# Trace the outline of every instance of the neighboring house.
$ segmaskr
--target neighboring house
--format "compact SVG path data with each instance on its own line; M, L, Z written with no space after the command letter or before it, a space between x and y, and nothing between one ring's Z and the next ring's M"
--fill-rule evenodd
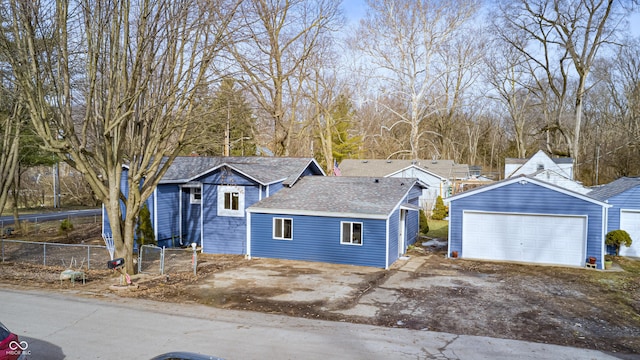
M574 180L573 164L573 158L550 158L544 151L540 150L530 158L526 159L516 158L505 158L505 178L515 177L521 175L530 175L545 170L551 170L559 175L571 180Z
M424 189L420 199L420 207L427 209L432 209L438 196L445 198L449 196L454 181L459 180L467 180L469 177L469 167L465 164L456 164L450 160L386 160L364 159L345 159L339 165L342 176L394 177L402 177L417 178L428 187Z
M455 250L460 258L498 260L574 266L584 266L589 257L596 257L598 269L604 268L603 258L606 252L604 242L607 226L607 210L611 205L591 197L541 180L537 178L522 175L460 193L449 198L449 257Z
M151 220L159 246L185 246L194 242L201 246L204 253L247 254L246 233L247 227L246 208L274 194L284 188L292 186L301 178L308 175L325 175L318 163L310 158L238 157L178 157L174 161L147 202L151 213ZM110 232L107 218L103 215L104 233ZM126 185L127 168L124 166L122 183ZM122 189L127 194L126 187Z
M248 256L316 261L387 268L396 261L417 238L419 230L419 214L418 199L424 186L416 179L399 178L341 177L304 177L292 187L287 188L247 208L250 228L247 234Z
M593 190L589 195L594 198L612 205L608 212L608 217L607 232L620 229L627 231L630 235L632 239L632 243L630 247L621 246L620 251L620 255L627 256L640 257L640 177L622 177L606 185L601 186Z
M572 180L565 176L553 170L548 169L528 174L529 176L564 188L581 194L587 194L593 190L584 186L579 182Z

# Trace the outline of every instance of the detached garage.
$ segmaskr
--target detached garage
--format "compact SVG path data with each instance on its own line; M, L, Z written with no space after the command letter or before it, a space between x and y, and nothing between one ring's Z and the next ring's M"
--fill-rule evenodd
M612 205L608 212L608 223L607 232L613 230L622 229L628 232L632 239L632 244L629 248L624 246L620 248L620 256L640 257L640 177L622 177L591 192L589 196ZM615 250L609 249L610 253Z
M468 191L449 198L450 202L449 215L449 255L455 250L462 258L509 261L570 266L584 266L589 256L597 257L597 268L603 268L603 260L605 249L603 241L606 227L606 210L610 205L587 196L532 178L520 176Z

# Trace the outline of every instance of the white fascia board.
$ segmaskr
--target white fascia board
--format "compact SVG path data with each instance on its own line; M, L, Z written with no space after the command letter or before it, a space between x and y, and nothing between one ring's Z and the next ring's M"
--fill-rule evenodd
M371 219L384 220L389 218L389 214L368 214L358 213L326 212L307 210L284 209L264 208L249 208L245 211L248 213L260 213L267 214L290 215L310 216L321 217L339 217L352 218Z
M511 178L489 185L474 189L452 196L447 199L449 202L457 200L484 192L496 189L504 186L523 181L525 182L525 184L530 182L548 189L589 202L608 208L612 207L612 205L581 194L576 192L571 191L555 185L542 181L538 179L525 176L519 176L517 177Z
M415 165L411 165L409 166L401 169L391 173L390 174L385 176L386 177L392 177L392 176L403 172L409 170L407 169L413 168L417 170L418 171L425 173L443 181L444 181L448 180L444 177L439 175L420 167Z

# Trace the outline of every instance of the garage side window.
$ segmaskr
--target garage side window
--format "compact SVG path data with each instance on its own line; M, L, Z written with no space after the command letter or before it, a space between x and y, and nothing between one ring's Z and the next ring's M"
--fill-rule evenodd
M362 245L362 223L356 222L341 222L341 243L343 244Z
M273 238L283 240L292 240L292 219L288 218L273 218Z

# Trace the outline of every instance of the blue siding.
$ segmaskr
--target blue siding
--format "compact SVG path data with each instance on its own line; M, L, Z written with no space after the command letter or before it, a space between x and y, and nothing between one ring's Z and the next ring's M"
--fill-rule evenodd
M368 266L385 268L386 221L369 219L280 215L251 213L251 256L323 262ZM340 233L341 221L363 222L363 245L345 245L340 243ZM293 240L276 240L272 238L272 225L274 217L293 218Z
M463 211L471 210L512 213L537 214L588 215L587 231L586 258L593 256L598 259L598 267L602 268L602 245L604 240L602 235L603 207L585 200L546 188L530 182L523 185L516 182L501 187L471 195L460 199L454 199L451 203L449 209L450 220L449 225L450 230L449 241L450 251L457 251L464 257L464 249L462 249L462 229Z
M194 243L201 244L201 229L200 225L201 217L201 204L191 204L190 195L190 188L182 188L182 205L181 234L182 242L186 244Z
M169 247L179 245L180 237L180 218L179 209L176 205L179 201L180 189L178 185L174 184L158 185L156 192L157 203L156 214L156 229L158 245Z
M399 233L398 234L399 226L399 209L396 209L392 214L389 219L389 239L388 258L389 260L388 265L393 264L399 257L399 245L398 241Z
M407 243L406 241L407 246L410 245L415 244L418 238L419 228L419 211L409 211L407 215L406 222L406 227L405 232L407 239Z
M607 201L612 207L608 209L608 215L607 232L620 229L621 211L622 209L629 210L640 210L640 186L631 189L607 199ZM615 254L615 246L607 246L606 250L608 254Z
M614 205L609 209L608 218L608 223L607 232L610 231L620 229L620 209L640 210L640 186L638 186L612 197L607 200L610 205Z

